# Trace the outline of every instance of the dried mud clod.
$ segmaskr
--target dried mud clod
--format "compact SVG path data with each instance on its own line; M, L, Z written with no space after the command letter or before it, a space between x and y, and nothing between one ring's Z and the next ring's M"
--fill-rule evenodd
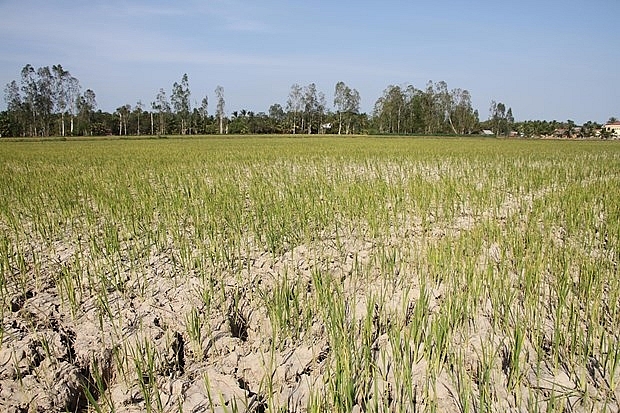
M27 300L33 297L34 297L34 292L30 290L28 290L24 292L25 293L15 295L11 300L11 311L15 313L22 309L26 301Z

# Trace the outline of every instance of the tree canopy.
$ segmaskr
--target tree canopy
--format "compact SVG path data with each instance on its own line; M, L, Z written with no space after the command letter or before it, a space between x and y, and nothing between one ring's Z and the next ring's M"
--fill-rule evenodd
M410 84L387 86L376 100L371 114L360 113L361 96L358 90L341 81L335 83L331 109L324 92L313 82L303 86L296 83L292 85L284 103L273 103L266 112L256 112L246 109L234 110L227 116L223 87L219 85L214 91L215 114L209 115L209 96L203 93L200 102L192 103L189 77L186 73L167 90L162 88L155 92L150 105L144 105L140 99L135 104L121 103L113 113L97 110L96 93L90 89L83 90L79 80L59 64L37 68L27 63L21 71L19 79L7 83L3 91L7 109L0 113L0 136L65 136L166 134L257 133L323 134L328 133L347 134L370 133L393 134L455 135L474 134L487 129L497 136L513 135L526 136L592 136L600 131L600 124L591 121L578 128L571 120L566 122L530 121L516 122L511 108L501 102L491 101L488 118L481 121L478 110L473 108L471 94L468 90L459 88L450 89L445 81L429 81L422 89ZM150 121L150 128L143 124L145 120Z

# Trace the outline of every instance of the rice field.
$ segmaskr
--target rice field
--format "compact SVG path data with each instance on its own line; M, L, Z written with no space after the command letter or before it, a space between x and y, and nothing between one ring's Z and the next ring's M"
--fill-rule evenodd
M531 141L479 139L250 137L219 139L108 140L71 142L0 142L0 406L0 411L114 412L618 412L620 406L620 144L612 142Z

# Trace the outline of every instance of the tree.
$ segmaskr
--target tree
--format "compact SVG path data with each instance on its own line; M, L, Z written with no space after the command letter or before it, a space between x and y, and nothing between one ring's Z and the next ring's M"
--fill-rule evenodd
M335 85L334 99L333 103L336 110L338 114L339 123L338 132L339 136L341 134L342 126L342 113L344 112L346 105L346 96L348 92L348 88L344 82L340 81Z
M188 121L190 110L190 92L188 78L187 74L182 75L181 84L174 82L171 97L172 108L174 109L176 115L180 118L181 124L181 134L187 134Z
M37 112L36 108L37 94L36 71L29 63L21 69L21 88L24 95L23 99L24 106L29 115L29 136L35 136L38 134L37 127Z
M20 89L16 81L14 80L7 84L4 90L5 95L4 95L7 108L6 120L9 122L8 131L4 131L4 135L10 134L13 136L26 136L28 111L26 110L20 94Z
M129 115L131 112L131 107L128 103L116 109L115 114L119 116L119 136L123 134L127 135L127 127Z
M50 134L51 117L54 107L54 90L52 74L48 66L37 69L37 80L36 84L37 92L37 97L35 103L37 113L38 112L41 123L41 131L44 136L49 136Z
M56 101L56 105L61 114L61 129L60 133L64 138L65 134L65 122L64 118L69 102L67 87L65 86L67 82L67 78L70 76L69 72L64 70L60 64L52 66L52 70L54 78L54 92Z
M272 124L272 130L282 133L282 125L285 120L286 116L285 111L279 103L274 103L276 104L271 105L269 109L268 115L270 120Z
M216 113L219 120L219 133L222 134L224 133L224 120L225 110L224 89L222 86L218 85L215 90L215 93L217 97L217 104Z
M202 131L206 131L208 115L208 97L206 94L201 101L201 105L200 106L197 110L200 121L200 128Z
M595 122L591 121L588 121L583 124L581 129L581 133L583 137L590 137L595 135L597 131L601 128L601 125Z
M78 97L77 108L78 118L80 122L83 126L82 133L85 135L93 135L92 122L92 117L95 110L97 106L95 92L90 89L87 89L82 96Z
M79 81L69 73L69 71L64 70L60 64L52 66L53 86L53 91L56 110L60 113L61 117L60 128L60 132L61 136L65 136L65 115L68 111L71 115L71 124L70 131L73 135L73 121L76 111L76 102L80 92L80 88Z
M325 127L332 127L329 125L324 125L324 118L327 111L327 103L325 95L323 92L319 91L318 93L318 97L316 109L317 117L317 126L318 132L322 134L325 133Z
M373 116L373 121L379 133L422 133L426 134L449 133L459 134L470 133L478 126L478 116L471 104L471 97L468 91L456 88L449 91L447 83L443 81L435 83L428 81L425 89L418 89L411 85L401 86L390 85L384 91L382 96L376 101ZM359 102L359 96L356 100Z
M170 105L168 102L165 90L161 87L158 93L154 102L152 102L152 107L154 111L157 111L159 123L158 134L162 135L166 135L166 117L170 110Z
M292 133L296 135L297 125L297 117L300 112L302 108L303 101L302 88L297 84L292 84L287 101L287 110L289 114L292 114Z
M296 95L289 100L293 109L296 110L298 102L302 110L301 125L301 130L307 130L307 134L312 134L314 130L319 133L323 132L322 123L327 104L326 101L325 96L322 92L318 91L315 83L311 83L301 90L297 89L297 84L292 91ZM299 93L300 100L296 101L298 91Z
M143 104L141 100L138 100L135 106L134 112L136 113L137 119L137 135L140 135L141 133L140 125L141 115L143 112Z
M342 118L344 113L346 119L346 134L350 133L352 117L359 112L360 98L359 92L355 89L352 89L342 82L338 82L336 85L334 95L334 105L337 111L339 124L338 130L338 134L341 134L343 121Z
M435 84L436 113L435 114L437 129L434 133L448 133L451 128L451 119L450 117L453 105L450 93L446 81L440 81Z
M511 127L514 122L514 118L512 114L512 110L510 107L506 111L506 107L503 103L492 100L490 107L490 119L493 131L497 136L502 135L506 136L509 132Z
M434 86L432 81L429 81L425 90L422 94L421 104L422 116L426 134L436 134L439 130L440 126L439 115L440 109L438 104L438 100L435 94Z
M348 135L351 131L352 119L359 114L361 98L359 92L355 89L349 89L349 92L346 96L346 102L345 109L347 114L346 133Z
M303 100L304 116L302 120L302 131L304 128L304 119L308 129L308 134L312 134L312 126L317 117L319 110L319 99L317 89L315 83L311 83L304 88Z
M81 87L79 82L77 78L71 76L68 80L67 87L67 94L69 102L68 108L70 116L70 134L73 135L74 133L74 122L76 115L77 117L78 110L77 106L78 100L81 94Z
M12 132L12 127L16 125L11 121L9 111L7 110L8 111L4 111L0 112L0 138L7 136L15 136L17 135Z
M28 136L47 136L53 133L57 133L61 136L67 136L66 123L66 116L70 114L71 124L70 134L74 133L74 119L79 110L81 88L78 79L73 76L59 64L51 67L46 66L35 69L32 65L28 64L21 69L21 82L13 81L5 86L5 99L7 103L7 118L11 120L11 131L17 135ZM53 127L57 121L58 129Z
M460 134L471 133L475 127L477 122L476 112L472 108L470 93L467 90L457 89L452 90L450 94L450 110L448 114L448 118L450 126L455 134Z
M405 106L405 94L400 86L389 85L384 91L382 96L375 102L374 115L379 124L379 131L389 133L401 133L401 123Z

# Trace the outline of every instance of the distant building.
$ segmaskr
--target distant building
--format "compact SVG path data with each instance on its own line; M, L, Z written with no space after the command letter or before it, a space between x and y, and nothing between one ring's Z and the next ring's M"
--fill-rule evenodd
M620 121L614 121L616 122L612 122L605 124L602 129L610 133L615 136L620 136Z
M489 136L494 135L494 134L491 130L485 129L483 130L482 131L482 135Z

